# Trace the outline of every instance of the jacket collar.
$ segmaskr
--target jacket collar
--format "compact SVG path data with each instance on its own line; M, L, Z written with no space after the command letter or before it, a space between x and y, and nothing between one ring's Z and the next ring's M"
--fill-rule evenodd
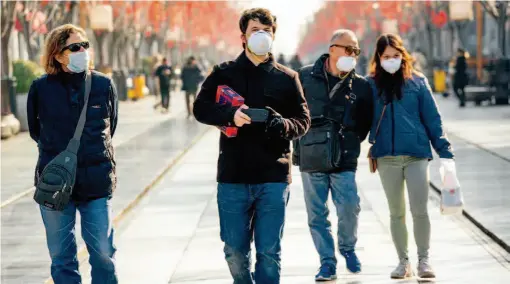
M248 67L255 68L259 67L266 71L266 72L270 72L275 66L275 62L273 54L270 53L267 61L262 63L257 66L256 67L247 56L245 51L244 51L236 58L235 63L244 68Z
M326 65L326 61L329 60L329 54L323 54L317 59L312 68L311 74L318 77L325 79L326 79L327 74ZM350 73L348 77L349 78L353 79L356 73L354 69L350 72Z
M326 79L326 72L325 68L326 60L330 59L329 58L329 54L323 54L317 59L313 66L311 73L312 75Z

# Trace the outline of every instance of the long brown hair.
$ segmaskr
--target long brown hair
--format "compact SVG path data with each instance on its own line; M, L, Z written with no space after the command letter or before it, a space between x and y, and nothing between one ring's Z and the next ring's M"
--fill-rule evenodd
M412 65L413 60L411 55L407 51L399 35L388 33L380 36L377 40L375 51L370 63L370 76L373 77L379 92L380 97L384 93L386 97L386 101L390 102L393 98L395 94L398 100L402 98L402 87L405 83L406 80L411 79L414 72ZM402 60L401 67L395 74L391 75L382 68L381 63L381 56L389 45L399 51L402 55Z
M71 34L78 33L87 38L86 32L81 28L77 26L70 24L66 24L58 27L52 30L49 34L46 40L43 55L41 58L41 63L47 74L56 74L63 71L61 64L56 60L55 56L61 53L64 47L66 47L66 43ZM92 59L91 62L92 65Z

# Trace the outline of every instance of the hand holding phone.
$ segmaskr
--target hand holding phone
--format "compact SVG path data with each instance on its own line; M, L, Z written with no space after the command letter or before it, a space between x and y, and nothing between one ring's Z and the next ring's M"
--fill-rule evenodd
M245 124L250 124L251 122L251 118L242 111L249 108L244 104L240 106L240 107L235 113L234 118L234 122L237 127L241 127Z
M268 118L269 112L267 109L249 108L245 108L247 109L241 109L242 112L248 116L251 120L251 122L266 122Z

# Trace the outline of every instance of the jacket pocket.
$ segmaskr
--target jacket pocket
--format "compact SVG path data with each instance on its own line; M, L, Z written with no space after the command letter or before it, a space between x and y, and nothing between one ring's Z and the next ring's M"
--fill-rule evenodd
M109 117L109 113L108 108L106 103L102 102L97 104L89 102L89 106L87 108L87 120L99 120L104 119Z
M359 156L360 152L360 140L356 132L350 131L344 133L342 137L342 161L348 162L353 160L357 160Z
M320 127L312 127L307 134L301 138L299 144L300 156L299 164L302 172L327 172L339 166L341 162L341 155L339 152L341 148L340 139L335 126L331 124L327 124Z

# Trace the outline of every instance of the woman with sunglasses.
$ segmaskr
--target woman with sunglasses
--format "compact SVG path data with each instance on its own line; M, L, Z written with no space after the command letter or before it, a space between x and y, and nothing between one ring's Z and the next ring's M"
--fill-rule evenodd
M112 140L117 124L118 102L115 88L111 80L103 74L90 69L89 43L84 30L76 26L68 24L56 28L48 34L42 59L46 74L33 81L28 97L27 108L30 136L38 144L39 154L35 174L35 184L48 163L66 148L76 128L82 109L86 107L86 119L81 139L81 145L78 152L78 164L75 184L70 201L62 211L53 210L41 205L40 210L45 228L48 247L51 259L51 275L55 284L67 284L82 283L79 269L75 231L76 211L80 211L82 236L88 249L92 271L92 283L118 283L116 274L114 257L116 249L113 243L112 213L110 200L116 185L115 163ZM91 75L92 82L88 102L85 106L85 79Z
M371 156L377 159L379 175L389 204L391 234L400 261L397 267L391 274L391 278L405 278L413 275L408 255L408 234L406 226L404 188L404 182L407 187L414 228L414 234L418 251L418 265L417 270L419 278L434 278L435 275L429 263L430 223L427 208L429 185L428 165L432 158L431 143L443 163L453 163L453 154L451 145L443 129L441 116L427 80L423 75L413 70L411 57L406 50L400 37L393 34L384 34L378 38L375 52L372 59L368 79L374 91L374 118L369 140L372 145Z

